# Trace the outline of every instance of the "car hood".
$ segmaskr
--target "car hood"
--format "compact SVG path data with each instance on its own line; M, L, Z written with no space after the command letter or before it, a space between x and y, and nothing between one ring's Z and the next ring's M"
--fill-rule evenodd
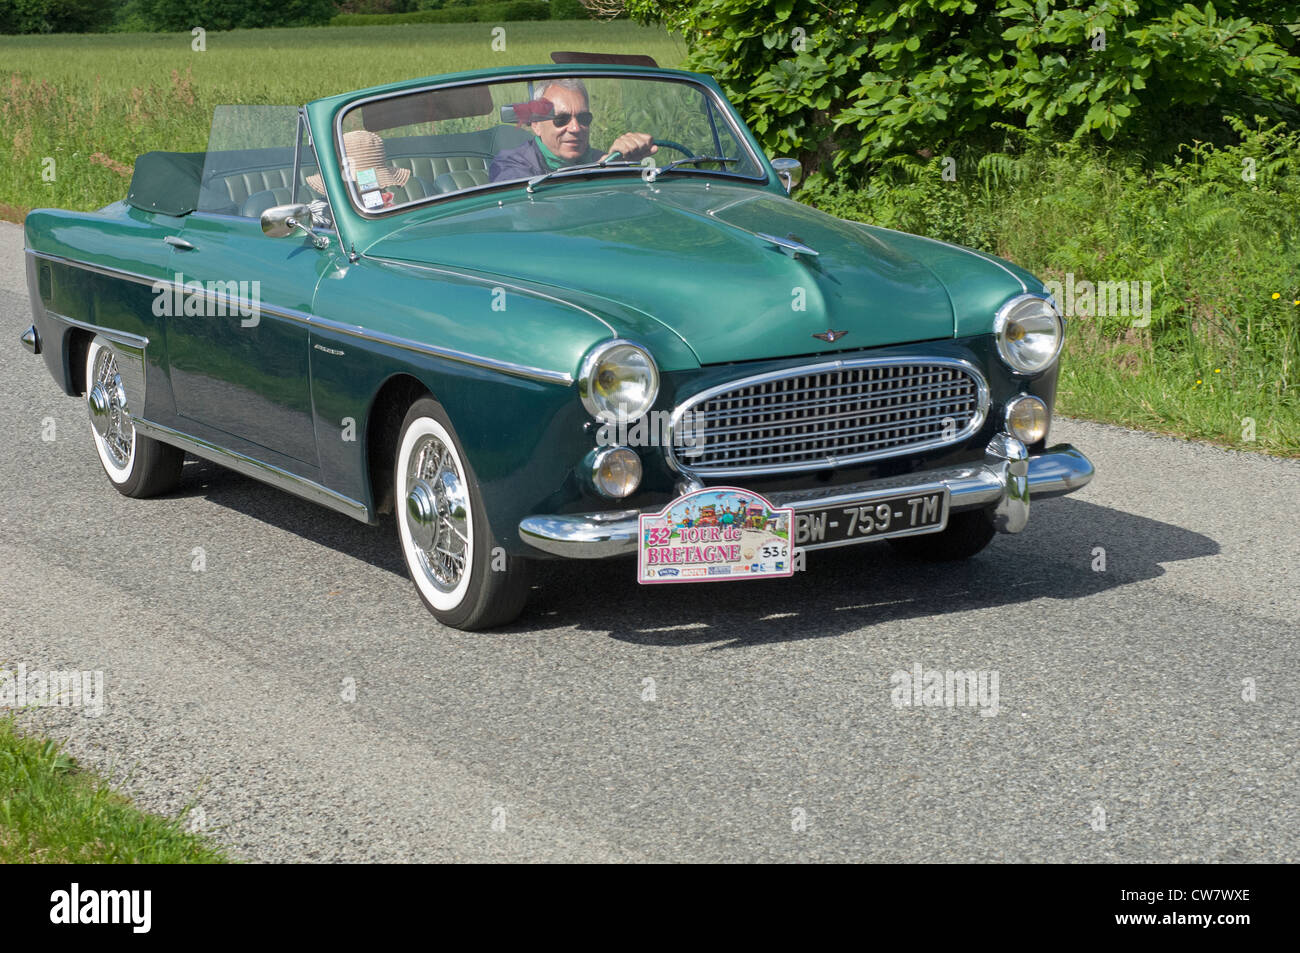
M631 333L619 325L618 313L630 309L644 313L682 338L702 365L849 350L954 337L960 320L953 297L928 260L928 251L890 240L894 233L846 222L768 191L666 176L654 188L622 181L610 184L549 183L531 197L522 191L462 210L451 209L393 231L366 250L370 257L431 264L543 287L562 298L566 289L588 304L595 298L619 304L606 314L618 334ZM1017 278L988 259L976 259L998 287L990 301L1022 288ZM764 235L797 241L818 253L791 255ZM813 337L834 330L833 343ZM937 249L960 250L933 242Z

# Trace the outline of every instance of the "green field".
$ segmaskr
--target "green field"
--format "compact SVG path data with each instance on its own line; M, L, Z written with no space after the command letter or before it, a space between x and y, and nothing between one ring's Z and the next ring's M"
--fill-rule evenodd
M192 51L190 34L121 34L0 37L0 81L7 85L0 107L0 148L13 154L0 163L0 218L18 222L30 207L95 208L124 197L131 164L140 153L157 149L204 150L213 106L220 104L300 104L317 98L392 81L467 69L549 62L553 50L647 53L664 66L676 66L685 55L684 45L661 29L638 26L627 21L538 21L505 24L505 51L493 51L492 24L480 23L284 29L208 33L205 52ZM54 159L54 181L43 179L48 157Z

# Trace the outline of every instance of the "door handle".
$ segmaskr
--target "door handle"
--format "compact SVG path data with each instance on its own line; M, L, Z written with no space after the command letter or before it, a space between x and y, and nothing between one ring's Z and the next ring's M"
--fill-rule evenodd
M180 250L195 250L196 246L184 239L177 236L170 235L163 238L163 242Z

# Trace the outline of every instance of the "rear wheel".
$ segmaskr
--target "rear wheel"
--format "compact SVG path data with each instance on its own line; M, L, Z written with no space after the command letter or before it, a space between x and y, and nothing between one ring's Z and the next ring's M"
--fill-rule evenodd
M476 482L444 409L432 398L423 398L413 403L402 425L394 471L398 534L406 567L424 604L442 624L461 629L480 630L507 623L519 616L527 597L529 584L528 561L507 555L496 543Z
M974 556L987 546L995 534L995 528L990 514L985 510L968 510L950 514L947 527L942 532L889 539L895 551L906 558L934 562L963 560Z
M184 458L182 450L138 434L130 417L131 400L138 399L138 395L128 395L118 371L116 354L111 343L101 336L95 336L88 349L86 364L86 398L93 440L103 469L116 489L127 497L144 498L171 491L180 483Z

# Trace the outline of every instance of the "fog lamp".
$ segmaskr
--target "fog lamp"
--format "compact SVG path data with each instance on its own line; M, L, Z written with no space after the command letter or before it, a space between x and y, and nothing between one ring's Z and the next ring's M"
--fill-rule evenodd
M1011 434L1027 445L1039 442L1045 438L1049 423L1049 415L1045 403L1037 397L1030 395L1021 395L1008 402L1006 413L1006 424Z
M642 475L642 466L639 456L631 449L624 447L611 447L598 450L592 460L592 484L599 493L611 498L624 498L632 494L638 488Z

